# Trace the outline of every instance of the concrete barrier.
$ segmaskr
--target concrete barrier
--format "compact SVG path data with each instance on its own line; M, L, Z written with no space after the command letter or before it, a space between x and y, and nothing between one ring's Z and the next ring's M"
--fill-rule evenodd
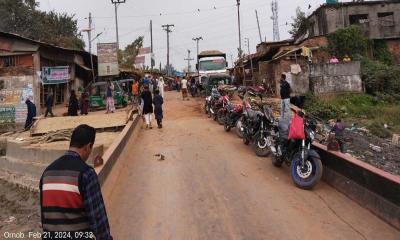
M391 225L400 230L400 176L393 175L355 158L339 152L328 152L326 146L316 143L313 144L319 151L324 168L324 173L323 178L326 182L382 219Z
M119 174L114 174L110 175L118 158L122 152L125 146L129 140L134 134L133 134L138 125L140 119L140 115L134 115L132 121L128 121L127 125L125 127L118 137L114 141L113 143L103 155L103 164L95 169L98 175L99 181L103 189L105 188L106 185L112 182L114 182L114 178L110 179L108 178L113 177ZM102 193L104 194L104 189Z

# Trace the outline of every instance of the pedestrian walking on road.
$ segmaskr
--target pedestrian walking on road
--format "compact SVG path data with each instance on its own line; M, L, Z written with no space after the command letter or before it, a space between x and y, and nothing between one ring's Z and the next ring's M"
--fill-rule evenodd
M149 86L145 84L144 89L144 90L141 95L141 98L143 102L142 104L143 108L143 115L145 119L146 127L146 129L152 129L151 118L151 116L153 112L153 108L152 95L149 90Z
M139 82L137 81L135 81L132 86L133 104L134 102L135 104L138 103L139 89Z
M68 109L68 116L78 116L78 112L79 106L78 100L74 90L71 90L69 102Z
M113 93L114 89L114 84L110 81L108 81L106 93L107 100L106 105L106 113L108 114L109 112L113 113L115 112L114 95Z
M81 97L80 102L81 100L80 105L81 115L88 115L89 105L89 96L85 89L82 89L81 92Z
M285 119L285 114L287 111L287 117L289 121L291 118L290 98L291 90L292 92L290 84L286 81L286 76L287 75L283 74L281 76L280 86L281 106L281 110L280 115L281 113L280 119L283 120Z
M163 98L160 94L160 90L159 92L158 88L155 92L155 93L153 100L154 110L155 117L157 121L158 128L162 128L163 111L162 107L164 100L163 102Z
M181 82L181 88L183 100L188 99L188 80L186 78L188 77L186 77L182 79Z
M165 83L163 77L160 77L158 83L158 87L159 93L162 98L164 98L164 93Z
M29 130L32 126L34 122L34 118L36 117L36 107L34 103L28 98L27 98L25 102L27 106L27 118L25 124L25 130Z
M40 192L41 221L44 234L44 239L93 239L112 240L108 219L97 175L94 169L86 163L92 151L95 140L96 130L88 125L80 125L72 133L69 150L62 156L56 160L46 168L41 177L39 186Z
M51 117L54 117L54 115L52 111L53 103L54 105L54 101L53 92L52 94L51 90L46 98L45 105L46 106L45 117L47 117L50 112Z

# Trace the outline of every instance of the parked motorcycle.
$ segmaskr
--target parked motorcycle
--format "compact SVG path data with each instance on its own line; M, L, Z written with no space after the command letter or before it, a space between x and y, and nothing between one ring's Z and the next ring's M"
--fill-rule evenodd
M241 118L243 113L243 105L241 104L234 104L230 103L226 105L225 109L225 113L224 130L228 133L231 129L236 127L237 123Z
M243 142L247 145L251 144L257 156L264 157L270 155L270 148L272 139L271 135L274 128L274 119L272 114L272 110L270 106L266 105L259 104L259 111L255 111L248 108L245 108L242 126L243 130Z
M219 124L222 125L224 124L225 120L224 110L226 105L229 103L229 97L226 95L221 95L221 97L211 105L210 111L212 116L214 120L218 121Z
M274 127L273 136L271 144L271 151L274 155L273 160L273 164L277 167L281 167L283 163L286 163L290 168L292 180L296 186L302 189L312 189L317 184L321 177L323 172L323 166L319 154L310 146L315 138L316 122L310 119L304 119L304 125L305 139L301 140L288 140L289 128L289 122L285 121L276 122ZM298 115L301 116L302 112Z
M196 97L197 95L197 85L195 84L191 84L190 87L190 93L192 97Z
M206 97L205 100L204 109L205 113L209 115L209 117L211 117L210 110L211 106L215 103L214 102L218 100L221 96L220 92L216 89L218 88L213 88L211 92L211 95Z

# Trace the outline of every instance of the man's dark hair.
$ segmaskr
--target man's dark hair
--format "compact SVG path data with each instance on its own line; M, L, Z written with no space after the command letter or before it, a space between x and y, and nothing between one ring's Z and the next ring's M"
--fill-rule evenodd
M155 94L159 94L160 92L157 88L155 91Z
M340 124L341 120L340 117L339 119L338 117L337 122L339 122Z
M77 127L76 127L73 132L71 137L70 146L70 147L81 148L88 144L94 144L95 141L96 131L94 128L87 125L81 125Z
M285 74L281 74L281 78L284 80L286 80L286 75Z

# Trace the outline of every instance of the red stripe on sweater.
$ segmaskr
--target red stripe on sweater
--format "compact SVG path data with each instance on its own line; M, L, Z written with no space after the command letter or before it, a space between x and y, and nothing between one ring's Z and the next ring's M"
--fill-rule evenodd
M72 192L56 190L47 190L42 192L42 206L45 207L52 207L71 208L83 208L83 202L82 198L79 194Z

